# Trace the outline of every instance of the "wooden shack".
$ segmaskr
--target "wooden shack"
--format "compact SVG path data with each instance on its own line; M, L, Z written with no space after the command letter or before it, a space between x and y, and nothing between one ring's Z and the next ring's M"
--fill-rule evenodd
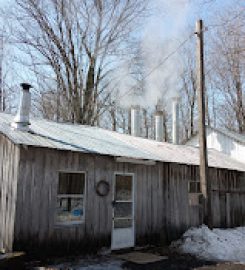
M136 245L153 244L170 241L180 236L186 229L203 223L203 207L201 198L198 168L199 158L198 149L194 147L168 144L122 134L94 127L56 123L43 120L32 119L29 131L13 130L10 125L14 117L7 114L0 114L0 248L8 251L15 250L75 250L81 252L86 252L104 247L115 249L132 247ZM228 227L245 225L245 165L217 151L209 150L209 180L212 184L212 214L214 227Z

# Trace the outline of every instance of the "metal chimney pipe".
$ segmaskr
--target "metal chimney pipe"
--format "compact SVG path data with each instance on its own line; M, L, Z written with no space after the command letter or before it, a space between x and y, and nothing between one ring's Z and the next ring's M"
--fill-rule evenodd
M164 129L163 125L164 119L163 106L161 105L161 101L159 101L156 107L155 120L155 140L161 142L163 141L164 135Z
M179 144L179 97L174 97L172 101L172 143L175 144Z
M31 105L31 97L30 88L32 87L30 84L26 83L22 83L20 84L22 88L20 94L20 99L18 111L16 117L14 118L14 122L12 122L11 126L15 129L24 131L28 131L29 129L30 122L29 121L29 117Z
M140 106L136 105L138 106L132 106L131 109L131 135L134 136L138 136L136 137L140 136Z

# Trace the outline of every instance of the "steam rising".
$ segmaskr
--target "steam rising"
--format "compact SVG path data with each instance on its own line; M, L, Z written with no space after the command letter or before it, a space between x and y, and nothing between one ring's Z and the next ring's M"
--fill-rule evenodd
M186 30L188 14L190 10L190 4L188 0L152 0L154 7L154 15L147 21L141 36L141 44L140 49L142 60L142 70L144 70L144 74L148 74L153 69L161 63L171 53L172 53L189 34ZM132 89L137 83L135 79L130 74L129 66L125 65L119 70L120 76L124 76L124 79L118 84L119 96L122 96L119 101L123 106L128 106L137 104L144 107L155 106L158 100L161 99L166 103L168 99L177 95L178 95L180 77L182 70L182 64L179 51L167 60L143 81L144 91L141 95L137 96Z

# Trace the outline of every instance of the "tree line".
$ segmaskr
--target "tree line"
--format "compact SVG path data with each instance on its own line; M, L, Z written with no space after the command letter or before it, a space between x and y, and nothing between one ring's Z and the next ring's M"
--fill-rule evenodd
M140 96L145 90L145 69L142 52L140 48L140 38L139 33L146 17L151 15L151 7L147 0L89 0L85 1L75 0L16 0L13 10L4 10L4 28L1 29L0 40L0 110L11 112L16 106L16 86L13 82L13 78L8 74L14 65L16 70L15 74L20 78L25 77L28 70L29 79L34 86L34 97L33 113L58 122L67 122L98 126L130 134L130 119L129 106L122 106L120 102L120 95L115 78L115 70L120 70L120 66L128 63L128 71L134 79L135 87L129 95ZM219 128L223 128L240 133L245 133L245 16L242 5L236 4L233 8L222 12L208 28L205 35L206 120L208 125ZM179 88L181 121L181 142L186 141L197 132L197 97L195 57L195 38L192 39L179 49L179 60L183 67L176 82ZM149 138L154 138L154 115L157 104L153 106L142 106L141 114L142 120L142 136ZM164 109L164 119L165 141L171 141L171 113L168 105L170 101L168 97L163 95L160 99Z

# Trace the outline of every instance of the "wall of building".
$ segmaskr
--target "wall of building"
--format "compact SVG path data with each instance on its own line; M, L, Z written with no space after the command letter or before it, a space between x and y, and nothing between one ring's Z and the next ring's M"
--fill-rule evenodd
M16 199L17 181L19 153L19 148L9 141L4 135L0 134L0 250L12 251L12 246L14 235L14 223L15 213Z
M237 160L245 163L245 145L242 144L227 136L223 134L218 132L212 131L207 138L207 141L208 147L216 149L228 155Z
M227 136L225 134L208 129L207 132L207 147L213 149L215 149L226 154L235 159L241 162L245 163L245 145L234 140L234 139ZM188 145L199 146L198 136L195 136L187 143Z
M110 247L111 241L112 219L112 188L107 196L103 197L98 196L95 188L97 183L101 180L106 180L111 188L115 172L128 173L134 173L136 190L135 194L136 232L138 241L142 242L152 240L158 238L162 228L163 214L162 208L163 204L163 185L162 181L163 168L160 163L153 166L137 165L115 162L114 158L103 156L45 149L28 147L28 149L22 149L20 163L20 175L18 183L18 197L15 230L15 246L17 249L38 247L42 245L52 248L52 246L61 247L64 249L79 246L79 250L85 249L86 251L103 246ZM54 221L59 171L86 171L86 184L85 223L81 225L67 226L56 226Z
M212 169L209 177L212 182L211 200L212 206L212 219L214 227L228 228L232 227L245 226L245 173L240 172L217 169Z
M199 180L199 174L198 167L194 166L164 163L157 163L153 165L140 165L116 162L113 157L101 156L94 154L85 154L47 149L29 147L21 150L20 161L20 167L18 183L18 194L15 229L15 249L33 250L42 248L42 251L74 250L88 252L105 246L110 248L111 242L112 218L112 188L106 197L97 196L95 185L101 180L105 180L112 186L115 172L128 173L133 173L135 180L135 210L136 244L157 244L170 241L179 237L186 229L203 223L204 216L203 212L204 206L198 195L194 199L188 193L188 183L190 179ZM56 202L59 171L86 171L86 187L85 220L84 224L68 226L55 226L55 206ZM233 172L225 177L227 170L210 169L210 173L215 176L217 180L213 189L217 188L221 189L227 180L231 183L228 187L232 190L238 190L244 182L244 177L240 182L241 173ZM244 212L241 203L245 204L244 198L242 197L233 204ZM222 216L223 206L219 206L212 215L216 216ZM220 195L217 191L213 191L213 202L216 202ZM222 225L222 219L216 218L216 225ZM218 185L219 181L224 184ZM233 225L231 220L229 226ZM228 212L229 207L225 206Z

